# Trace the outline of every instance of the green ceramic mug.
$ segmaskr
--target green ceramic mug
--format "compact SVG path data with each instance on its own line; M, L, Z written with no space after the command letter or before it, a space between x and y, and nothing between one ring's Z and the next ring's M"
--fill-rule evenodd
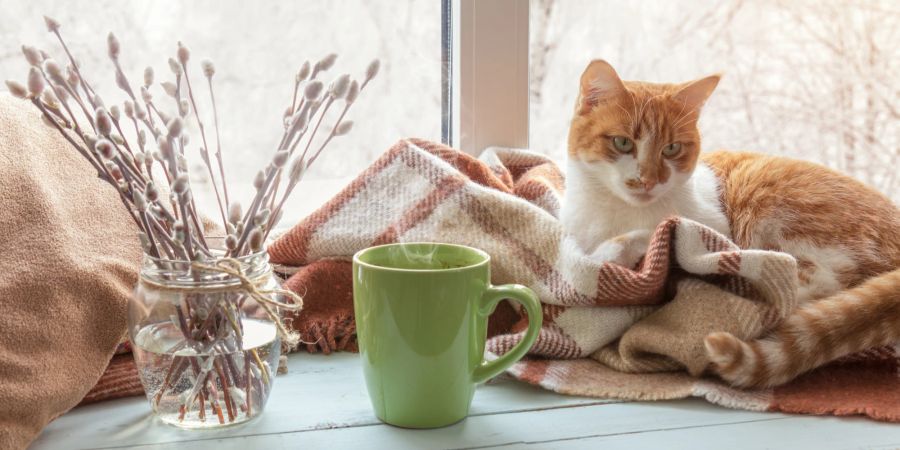
M490 255L478 249L457 245L429 243L411 243L377 246L360 251L353 257L353 291L358 340L368 391L377 417L385 423L410 428L429 428L450 425L466 417L477 384L496 376L525 355L536 339L542 320L540 302L532 290L520 285L491 286L490 281ZM520 343L507 353L490 362L483 361L488 317L503 298L519 301L528 313L529 327Z

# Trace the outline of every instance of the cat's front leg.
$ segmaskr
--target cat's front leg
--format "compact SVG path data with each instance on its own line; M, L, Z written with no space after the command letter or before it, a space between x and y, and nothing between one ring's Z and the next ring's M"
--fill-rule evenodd
M610 262L630 268L635 268L648 249L651 236L651 230L635 230L607 240L603 242L593 251L589 257L598 262Z

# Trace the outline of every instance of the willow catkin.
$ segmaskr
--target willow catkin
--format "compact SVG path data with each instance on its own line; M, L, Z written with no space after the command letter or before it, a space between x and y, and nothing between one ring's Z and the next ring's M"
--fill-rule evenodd
M172 229L173 227L173 234L172 239L179 243L183 243L185 240L185 228L183 222L179 220L174 223Z
M353 121L347 120L343 121L335 127L334 136L341 136L347 134L351 130L353 125Z
M92 104L96 107L101 107L105 108L105 105L102 99L102 98L95 94L96 95L90 95L88 96Z
M179 154L177 155L176 156L176 164L179 172L187 173L188 169L188 163L186 157L183 155Z
M250 247L253 252L257 252L261 251L262 247L263 237L262 231L257 227L250 231L248 242Z
M117 70L115 77L115 81L118 87L124 91L128 92L132 92L129 84L123 72Z
M149 181L145 188L144 194L147 200L151 202L155 202L159 200L159 190L153 181Z
M16 81L12 80L6 80L5 82L8 89L11 94L16 97L23 99L28 97L28 91L26 87L20 83Z
M254 224L258 226L262 226L266 225L271 214L269 209L265 208L257 213L254 218Z
M67 91L57 86L52 86L52 89L56 96L61 102L65 102L69 100L69 95Z
M158 160L161 162L168 161L172 154L172 147L167 138L163 136L161 136L157 143L159 148L159 155Z
M99 155L105 160L110 160L114 158L115 154L115 148L112 142L104 138L100 138L94 145L94 148Z
M27 80L28 84L28 90L32 96L37 97L42 93L45 87L45 84L43 76L37 67L31 67L29 71Z
M145 108L138 103L134 104L135 113L135 117L139 120L143 120L147 118L147 112Z
M45 59L43 62L43 67L44 71L52 82L61 85L66 85L67 81L60 66L54 60L50 59Z
M166 125L169 138L177 138L181 136L183 131L184 124L183 120L179 117L175 117L168 121Z
M273 166L277 168L281 168L285 166L287 162L290 153L286 150L279 150L274 156L272 162Z
M167 62L170 69L170 70L174 75L179 76L181 75L181 65L173 58L168 58Z
M118 60L121 49L120 43L114 34L111 32L107 35L108 57L114 61Z
M21 49L24 56L29 65L34 66L40 66L43 59L39 51L34 47L23 45Z
M187 99L182 98L178 103L180 116L185 117L190 111L190 105Z
M331 53L322 58L316 65L318 71L327 71L333 66L337 59L338 55L334 53Z
M82 137L87 145L91 148L94 148L98 140L98 136L92 133L87 132L82 134Z
M166 94L172 97L176 97L177 93L177 88L175 84L171 82L166 81L161 83L160 84Z
M297 73L296 78L296 82L298 83L305 80L309 77L311 69L310 63L307 59L301 66Z
M380 59L374 59L369 65L366 70L366 82L372 79L376 76L380 69Z
M57 98L52 90L47 89L42 92L41 97L41 102L47 107L53 110L59 111L61 106Z
M178 61L181 63L182 67L186 65L190 57L190 50L179 41L177 44L177 50L176 55L177 53Z
M225 241L225 245L228 250L231 251L236 249L238 240L236 236L232 234L230 234L226 236Z
M148 87L152 85L154 80L154 69L149 66L144 69L143 76L144 84L145 85L143 86Z
M318 99L324 88L324 84L320 81L316 80L311 82L305 87L304 92L304 96L307 101L312 101Z
M60 27L60 23L54 19L47 16L44 16L44 20L47 27L48 31L52 32L56 32L58 31Z
M186 194L189 188L189 176L185 173L180 173L176 178L172 185L172 190L176 195L182 196Z
M80 82L80 78L75 68L71 65L66 66L66 79L70 87L71 86L77 86Z
M139 212L144 212L147 207L147 203L145 198L139 189L134 189L132 193L132 201L136 210Z
M215 72L215 67L213 63L209 60L203 60L201 63L202 72L206 78L210 79L214 76Z
M360 90L359 84L355 79L349 84L348 90L344 99L348 105L353 103L358 97Z
M256 176L253 183L254 188L258 191L258 190L263 189L262 188L265 183L265 175L263 171L259 171Z
M112 130L112 122L110 117L107 111L101 106L96 109L95 114L95 121L98 133L102 136L108 136Z
M239 202L232 201L228 208L228 222L231 224L236 224L240 222L242 217L242 210L241 206Z
M350 78L349 74L343 74L334 81L332 83L329 89L329 94L332 98L337 99L343 98L348 91L350 83Z

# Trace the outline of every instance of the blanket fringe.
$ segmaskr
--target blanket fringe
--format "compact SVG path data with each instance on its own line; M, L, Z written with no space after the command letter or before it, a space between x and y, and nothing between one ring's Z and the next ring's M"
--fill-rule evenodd
M356 334L356 328L353 315L341 315L325 320L317 320L306 323L298 331L301 337L301 342L309 353L320 353L328 354L339 351L357 351Z

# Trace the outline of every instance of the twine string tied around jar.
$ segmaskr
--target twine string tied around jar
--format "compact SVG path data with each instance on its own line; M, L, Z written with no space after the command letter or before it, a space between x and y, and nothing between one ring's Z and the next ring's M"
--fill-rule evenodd
M191 269L209 272L216 272L231 276L237 279L241 283L236 288L242 291L259 304L274 323L282 340L288 348L294 348L300 341L300 335L295 331L288 330L277 311L278 307L287 311L300 311L303 307L303 297L292 291L280 288L268 289L261 287L272 272L253 278L248 277L244 272L241 262L233 258L224 258L217 261L213 265L196 262L191 263ZM229 290L235 290L234 286L229 287L205 288L190 287L178 288L176 289L193 292L203 292ZM276 295L283 295L291 299L292 303L281 302L276 299ZM167 289L174 289L171 285L163 286L144 278L142 281Z

